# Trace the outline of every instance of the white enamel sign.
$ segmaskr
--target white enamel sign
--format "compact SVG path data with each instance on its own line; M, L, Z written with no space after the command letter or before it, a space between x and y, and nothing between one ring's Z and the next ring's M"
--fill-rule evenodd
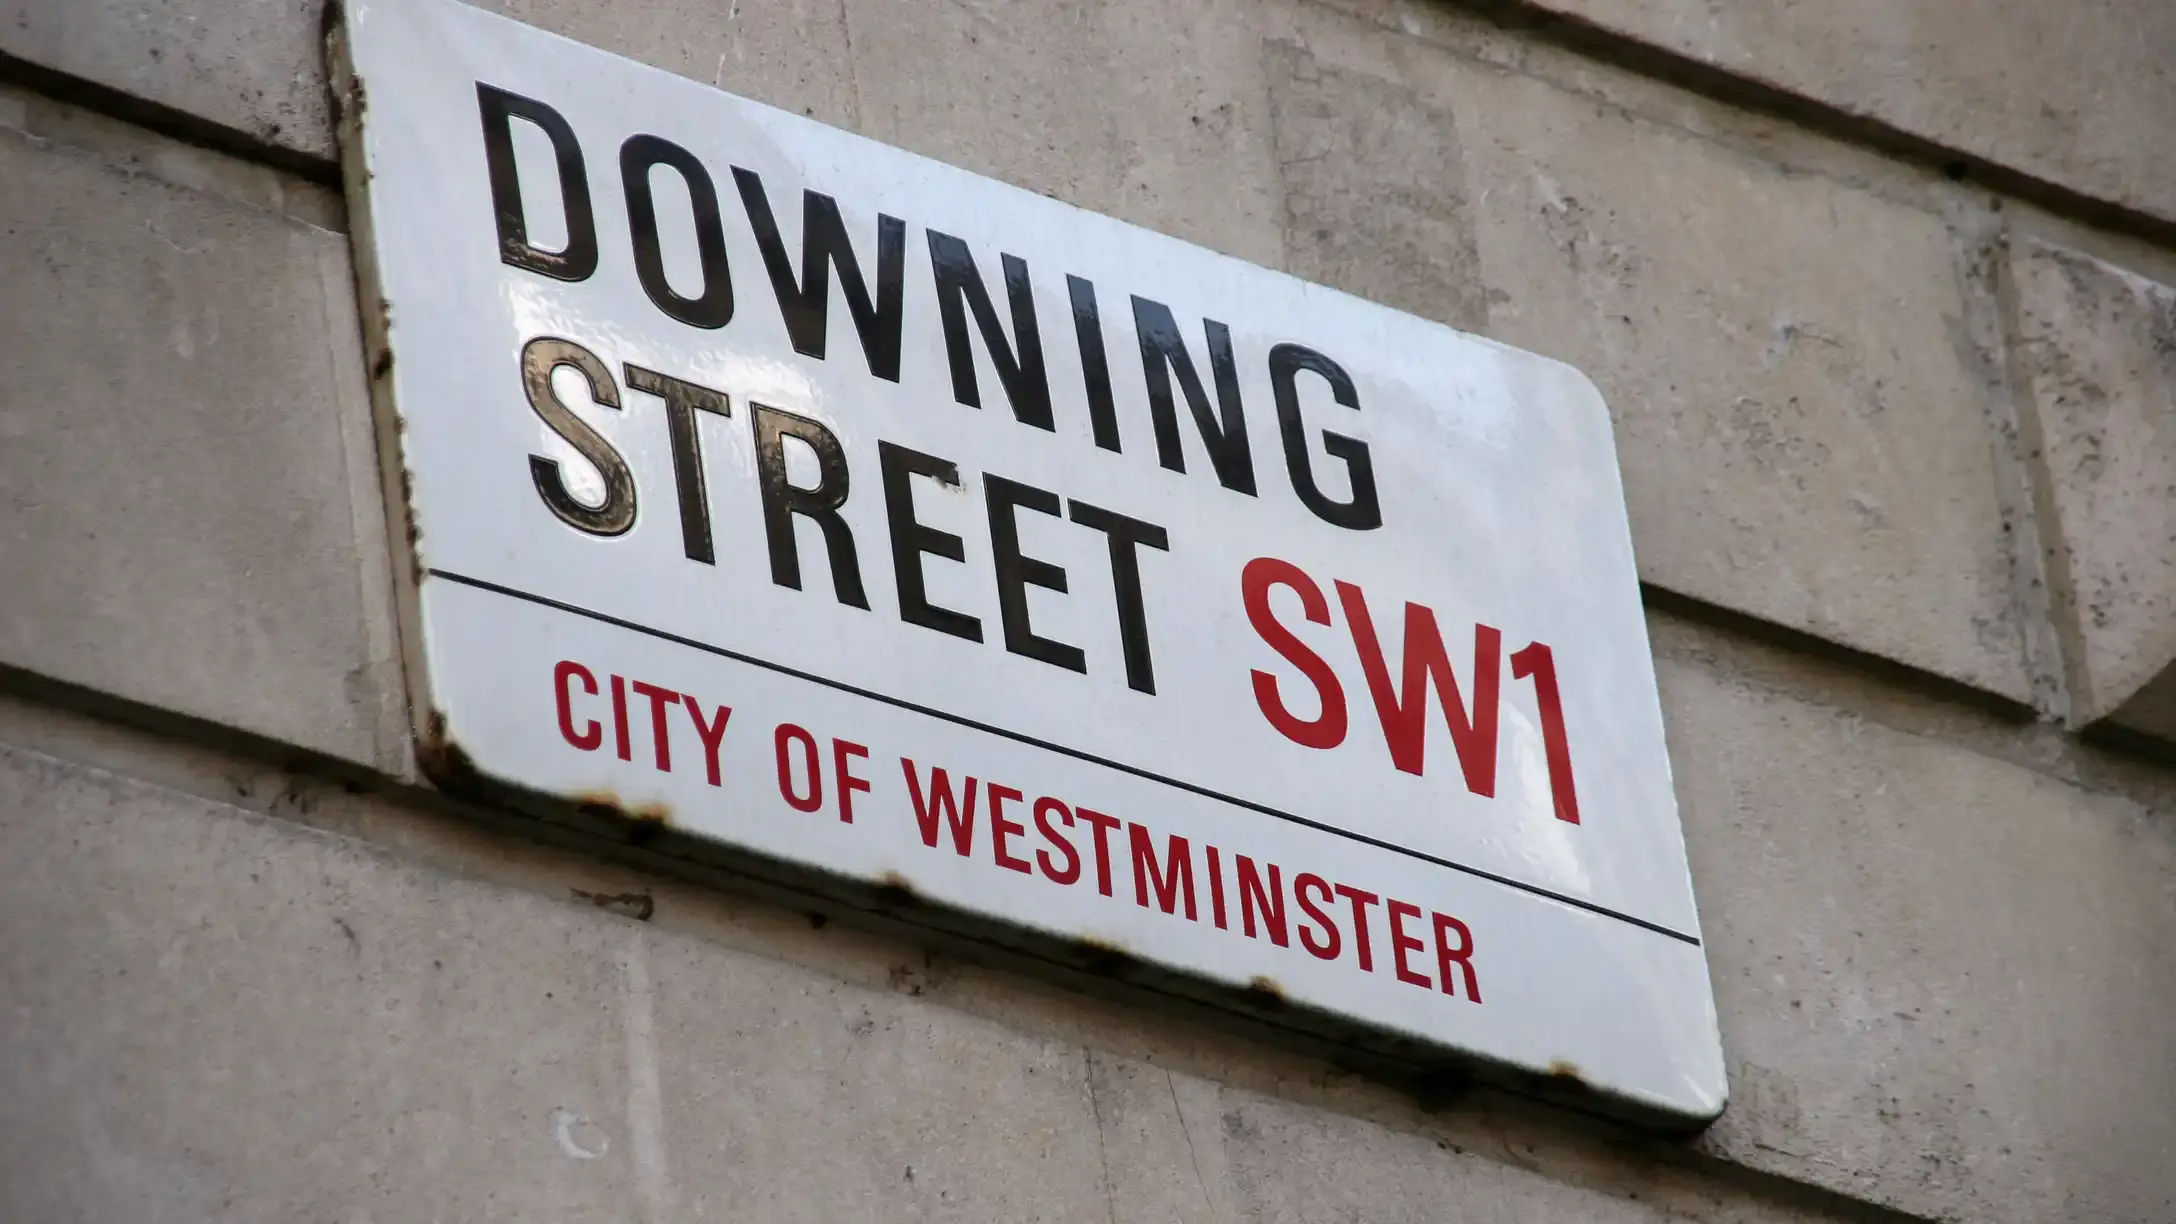
M350 0L343 32L349 172L391 490L412 548L406 630L422 756L442 775L664 820L682 833L1031 936L1110 950L1237 1000L1269 1000L1427 1060L1581 1081L1620 1107L1693 1124L1720 1111L1726 1087L1607 412L1591 382L1569 367L1004 185L444 0Z

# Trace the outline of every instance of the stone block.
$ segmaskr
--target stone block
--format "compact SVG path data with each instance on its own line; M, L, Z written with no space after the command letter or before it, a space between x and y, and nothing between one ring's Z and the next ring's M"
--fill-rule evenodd
M848 0L861 133L1012 184L1259 262L1277 262L1280 231L1260 60L1249 41L1227 36L1246 21L1246 7L1231 0L1177 7L1159 0L1023 0L1015 3L905 4L884 0Z
M503 1220L635 1218L640 1172L629 1136L626 1035L628 931L555 904L405 867L334 839L15 749L0 749L0 849L15 876L0 894L0 1048L0 1215L11 1220Z
M831 124L853 129L858 112L844 8L839 0L643 0L639 4L607 0L471 0L480 7L656 67Z
M1097 211L1107 211L1120 196L1118 132L1107 99L1108 53L1095 0L1027 0L1006 4L902 4L884 0L847 0L847 19L855 41L852 64L861 105L862 134Z
M1111 1218L1123 1221L1246 1221L1263 1224L1358 1220L1391 1224L1494 1220L1577 1221L1595 1224L1775 1224L1828 1217L1723 1187L1713 1179L1593 1152L1586 1162L1559 1148L1543 1152L1514 1138L1501 1119L1472 1126L1402 1126L1216 1082L1149 1062L1090 1055L1090 1073L1106 1164L1111 1170Z
M18 131L0 131L0 275L9 305L0 351L9 391L0 407L0 573L0 663L383 769L398 766L401 710L389 579L345 236L213 192L225 186L261 187L251 175L197 174L202 189L178 186L154 174L225 159L147 137L154 154L123 162Z
M330 160L335 152L319 35L322 0L59 0L0 0L0 52L175 112L291 154Z
M1984 372L1971 342L1963 245L1937 214L1863 187L1783 170L1718 143L1525 77L1442 56L1439 69L1466 148L1491 336L1571 362L1596 380L1613 412L1641 576L1657 585L2024 702L2031 696Z
M1245 0L1174 5L1161 0L1037 0L1033 4L839 3L835 0L642 0L477 0L484 7L610 51L1259 262L1277 264L1281 232L1260 60L1251 42L1221 37L1243 19ZM154 103L297 158L330 162L336 155L319 39L323 0L250 0L245 4L108 0L56 5L35 0L0 0L0 52Z
M1750 682L1715 665L1664 657L1659 668L1676 777L1730 1071L1733 1103L1699 1145L1723 1159L1930 1219L2012 1222L2078 1220L2146 1222L2176 1217L2167 1153L2176 1150L2176 1074L2166 1010L2176 982L2176 827L2166 813Z
M1081 1048L893 993L849 985L800 966L733 953L690 940L659 941L651 959L663 1123L673 1170L672 1209L660 1218L724 1218L817 1224L914 1220L1103 1220L1106 1185Z
M1256 23L1271 59L1318 78L1312 97L1343 124L1386 124L1401 108L1417 120L1403 155L1412 191L1430 182L1463 202L1434 201L1432 215L1469 219L1485 334L1569 362L1596 380L1612 410L1640 574L1649 583L2021 701L2033 700L1996 432L1991 422L1999 357L1985 351L1995 311L1972 245L1940 216L1942 192L1899 173L1871 185L1778 165L1730 141L1737 125L1724 107L1593 65L1568 64L1473 23L1410 34L1311 2L1267 7ZM1457 227L1444 225L1428 242L1356 242L1381 278L1397 253L1408 268L1435 259L1440 295L1457 290ZM1314 229L1375 234L1381 190L1317 195ZM1291 199L1307 199L1309 169L1286 178ZM1458 172L1420 172L1456 151Z
M1424 1134L1392 1131L1328 1111L1299 1109L1270 1097L1226 1092L1211 1132L1230 1171L1231 1219L1270 1224L1296 1224L1324 1220L1363 1220L1399 1224L1424 1224L1447 1219L1565 1220L1596 1224L1657 1224L1684 1218L1631 1198L1618 1198L1552 1180L1541 1174L1463 1151ZM1746 1209L1746 1221L1788 1218L1786 1213Z
M1774 0L1718 6L1711 0L1529 0L1536 8L1565 15L2094 197L2166 218L2176 218L2176 177L2166 116L2176 105L2176 79L2158 55L2176 36L2176 16L2152 0L2080 8L2011 0L1897 5L1886 0ZM323 0L68 0L0 0L0 52L153 102L301 156L331 159L334 145L317 41ZM488 5L562 33L835 122L848 122L855 82L842 73L844 23L831 0L666 0L616 5L596 0L487 0ZM1155 71L1179 64L1178 86L1221 75L1187 70L1180 47L1214 58L1225 49L1160 37L1144 46L1167 52L1101 81L1105 94L1157 89ZM1152 34L1183 31L1201 5L1123 4L1127 22ZM1398 29L1413 25L1424 0L1334 0ZM972 3L955 6L992 28L1045 18L1016 4ZM935 4L900 7L939 27L960 22ZM874 51L882 20L860 31L855 59ZM1081 34L1061 19L1051 29L1053 44ZM965 87L978 73L971 65L956 78ZM948 67L932 62L922 73L942 77Z
M0 0L0 52L182 114L295 158L331 163L337 156L321 40L324 0ZM833 123L853 126L854 110L842 10L837 0L645 0L637 5L595 0L482 0L479 5L665 69Z
M2105 719L2176 739L2176 711L2160 695L2176 662L2176 444L2176 290L2082 253L2020 235L2009 242L2008 273L2014 301L2017 380L2037 443L2037 474L2048 513L2043 526L2069 648L2071 719L2081 725Z
M1121 193L1108 212L1123 219L1266 267L1285 267L1282 241L1288 231L1276 162L1270 100L1258 38L1246 34L1255 19L1258 0L1101 0L1101 26L1109 56L1104 89L1116 91L1111 106L1118 139Z
M891 992L852 987L802 967L665 933L600 910L414 867L362 845L19 749L0 747L0 855L25 877L0 895L0 1134L0 1216L12 1220L218 1219L223 1220L1105 1220L1103 1181L1083 1051Z
M139 1219L953 1221L1582 1219L1620 1224L1773 1224L1810 1218L1712 1180L1631 1160L1598 1187L1502 1162L1424 1132L1198 1078L999 1024L899 989L850 985L811 968L657 929L579 901L558 901L417 866L355 842L21 749L0 746L0 853L19 876L0 897L0 990L0 1216L39 1221Z
M2166 51L2176 44L2176 10L2158 0L2110 0L2095 4L2049 4L2031 0L1518 0L1493 6L1568 17L1811 101L1856 120L1869 121L2076 193L2170 220L2176 217L2176 76ZM1429 0L1331 0L1398 27L1408 25Z
M1387 79L1319 61L1302 46L1272 39L1264 44L1276 142L1277 170L1284 201L1285 271L1468 331L1483 331L1488 317L1456 119Z

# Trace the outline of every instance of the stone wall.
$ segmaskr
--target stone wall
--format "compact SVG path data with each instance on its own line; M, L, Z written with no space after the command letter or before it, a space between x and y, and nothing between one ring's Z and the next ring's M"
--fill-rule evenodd
M1205 1014L918 940L616 839L465 808L432 793L413 767L351 269L319 48L320 0L0 0L0 862L0 1215L8 1219L1861 1220L2164 1221L2176 1210L2176 587L2176 26L2149 0L2105 4L1316 0L493 0L520 19L1029 188L1576 363L1612 402L1732 1082L1731 1109L1700 1139L1672 1143L1487 1090L1423 1101L1338 1070L1332 1056Z

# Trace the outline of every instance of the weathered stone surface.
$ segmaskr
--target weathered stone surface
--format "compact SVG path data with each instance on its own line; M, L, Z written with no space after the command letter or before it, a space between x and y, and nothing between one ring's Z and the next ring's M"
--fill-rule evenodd
M652 959L662 1111L676 1185L671 1216L827 1223L833 1221L1103 1219L1104 1180L1082 1049L892 994L847 985L800 968L682 940L659 943Z
M1039 0L1031 4L842 4L835 0L648 0L638 5L579 0L476 0L482 6L595 46L1260 262L1279 261L1279 207L1259 59L1252 41L1222 36L1245 20L1246 0L1175 4L1157 0ZM318 38L323 0L254 0L246 5L105 0L86 5L0 0L0 51L158 104L297 156L329 160L336 155Z
M1663 1220L1689 1197L1634 1161L1609 1172L1610 1192L1459 1149L1438 1137L1191 1077L758 956L404 863L346 841L34 753L0 748L0 848L15 875L0 896L0 1134L0 1212L21 1219L183 1218L286 1219L361 1210L371 1218L527 1218L547 1204L621 1218L888 1219L1433 1219L1452 1201L1483 1217ZM2165 1001L2176 984L2176 836L2157 814L1952 746L1770 690L1701 664L1664 660L1662 678L1733 1080L1734 1104L1701 1145L1716 1157L1933 1219L2166 1220L2176 1199L2162 1159L2176 1142ZM1777 1210L1715 1184L1709 1220L1777 1220Z
M131 0L0 0L0 52L184 114L277 148L328 159L335 153L319 36L322 0L192 0L182 3Z
M0 52L174 110L293 155L330 161L337 156L320 38L325 0L64 0L0 0ZM855 114L842 9L837 0L647 0L640 4L599 3L592 0L477 0L482 6L648 63L829 122L851 125Z
M849 59L845 10L838 0L648 0L637 3L614 3L595 0L469 0L481 7L695 80L829 123L852 128L859 109Z
M1529 77L1469 68L1449 79L1466 145L1493 336L1567 360L1595 378L1612 408L1641 572L1648 581L2023 701L2030 696L1983 380L1968 360L1965 289L1955 240L1939 216L1824 177L1788 174L1710 141L1602 106Z
M1272 40L1265 44L1284 217L1285 271L1469 331L1484 329L1487 311L1455 118L1383 78L1322 63L1300 45Z
M2176 76L2160 51L2176 40L2176 15L2153 0L2084 7L2012 0L1895 4L1887 0L1771 0L1723 5L1711 0L1532 0L1538 7L1574 15L1629 36L2123 206L2176 219L2176 177L2166 116L2176 109ZM145 0L0 0L0 52L106 85L308 156L331 157L333 145L317 42L322 0L156 3ZM854 85L840 72L840 7L829 0L669 0L636 6L575 0L486 0L490 5L557 31L779 104L841 122ZM968 21L1019 28L1048 14L1014 13L1022 6L974 2L956 19L938 7L906 6L939 25ZM1426 0L1335 0L1394 27L1407 24ZM1128 20L1182 27L1192 18L1161 5L1127 4ZM1134 69L1101 82L1125 94L1156 76L1136 60ZM1061 19L1048 29L1052 45L1079 34Z
M2176 738L2176 722L2147 689L2176 663L2176 460L2176 290L2080 253L2027 237L2016 237L2009 247L2020 383L2037 433L2039 477L2049 513L2044 527L2069 640L2072 718L2081 725L2108 717L2153 733Z
M1108 211L1119 197L1120 141L1107 100L1109 56L1095 0L1027 0L1005 4L902 4L881 0L848 0L847 15L854 38L853 67L860 99L862 134L1092 209Z
M0 841L13 878L0 895L0 1047L0 1214L12 1220L631 1219L638 1173L629 1153L625 1040L627 932L603 921L579 922L568 908L403 867L330 838L248 818L218 806L10 749L0 751Z
M2055 4L2017 0L1518 0L1516 7L1570 15L1637 40L2089 196L2176 220L2176 73L2167 51L2176 44L2176 10L2158 0ZM1331 0L1399 26L1434 0Z
M1228 37L1246 21L1245 6L1230 1L1179 7L1153 0L1023 0L1015 3L903 4L882 0L849 0L853 61L864 134L1058 199L1158 229L1241 257L1274 263L1280 254L1277 193L1259 59L1250 40Z
M395 765L401 709L385 551L345 236L212 192L263 186L253 176L217 174L219 158L153 139L151 154L122 164L56 141L0 130L0 283L6 286L0 357L8 385L0 411L0 573L0 662L373 766ZM207 167L193 190L153 176L192 164Z
M1471 1206L1493 1200L1519 1205L1517 1218L1590 1221L1594 1224L1657 1224L1671 1217L1640 1202L1616 1199L1553 1182L1535 1173L1445 1148L1424 1135L1392 1132L1322 1111L1297 1110L1271 1099L1225 1094L1223 1110L1215 1120L1225 1161L1231 1168L1232 1219L1281 1224L1344 1219L1420 1224L1450 1218L1486 1219Z
M20 877L0 894L0 1134L0 1210L11 1220L575 1219L812 1221L1569 1219L1642 1223L1685 1218L1639 1200L1648 1182L1628 1169L1621 1193L1572 1185L1418 1134L1022 1032L901 992L848 985L811 969L661 931L599 911L411 866L357 844L20 749L0 748L0 853ZM1759 1224L1804 1218L1714 1183L1717 1208L1694 1218ZM1650 1168L1682 1203L1684 1176Z
M2023 701L2031 696L1988 411L1987 359L1972 343L1964 246L1938 214L1883 191L1779 167L1683 125L1728 128L1719 109L1656 87L1611 89L1685 112L1665 124L1613 103L1316 5L1292 4L1263 19L1274 37L1268 55L1290 59L1294 43L1343 91L1335 107L1345 122L1384 99L1408 96L1435 118L1414 145L1463 152L1462 174L1442 188L1462 192L1474 231L1488 335L1568 361L1595 379L1612 409L1642 577L1658 585ZM1355 191L1320 209L1331 232L1372 234L1380 193ZM1372 240L1356 246L1386 258L1395 248Z
M1103 0L1102 25L1111 60L1104 89L1117 91L1111 105L1118 133L1124 194L1111 212L1124 219L1264 266L1284 267L1285 214L1259 37L1234 33L1249 30L1257 17L1258 0Z
M1795 699L1699 665L1663 659L1660 674L1680 799L1730 1068L1733 1103L1700 1145L1726 1159L1933 1219L2158 1221L2176 1214L2168 1157L2176 1150L2176 1045L2165 1009L2176 982L2176 827L2165 814L1841 711Z

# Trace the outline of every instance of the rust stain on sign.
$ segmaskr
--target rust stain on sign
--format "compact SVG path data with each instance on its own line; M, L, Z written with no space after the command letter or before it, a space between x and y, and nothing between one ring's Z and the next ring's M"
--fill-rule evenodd
M918 906L923 903L919 894L909 879L895 869L885 871L879 876L874 890L876 900L881 908L892 909Z
M572 797L579 811L586 815L612 818L645 824L668 825L672 823L672 812L669 806L660 802L628 804L616 793L606 788L576 791Z
M1583 1087L1587 1085L1583 1070L1575 1063L1569 1060L1560 1058L1550 1061L1547 1070L1549 1075L1553 1078Z
M1139 957L1125 946L1107 938L1091 935L1079 937L1071 942L1074 955L1087 971L1107 976L1124 978L1137 970L1141 963Z
M418 760L425 772L445 790L456 793L473 792L483 779L466 750L451 737L447 720L443 712L433 709L428 715L416 748Z

